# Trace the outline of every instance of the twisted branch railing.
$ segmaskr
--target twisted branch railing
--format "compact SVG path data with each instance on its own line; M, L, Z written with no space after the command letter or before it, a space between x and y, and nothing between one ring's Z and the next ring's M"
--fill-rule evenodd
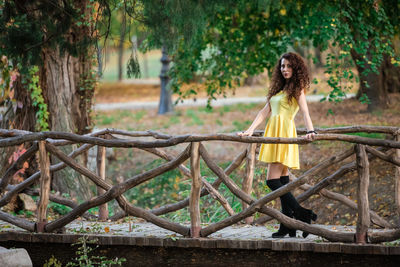
M152 223L185 236L198 237L205 237L217 231L243 220L251 224L254 213L259 212L266 215L253 223L261 223L274 218L288 226L318 235L332 241L363 243L389 241L400 238L400 231L369 208L368 197L369 175L369 162L378 158L396 166L396 187L395 197L398 210L400 215L400 144L399 140L400 128L396 127L370 126L353 126L318 130L320 134L316 136L316 140L328 140L355 143L353 147L339 154L325 159L299 177L294 179L288 184L275 191L255 200L250 194L254 172L257 144L264 143L275 143L306 144L311 142L303 138L272 138L261 137L260 130L250 137L240 137L235 134L187 135L172 136L151 131L133 132L111 129L106 129L86 135L57 132L44 132L36 133L24 131L0 129L0 147L13 146L29 142L31 146L4 174L0 181L0 207L6 205L12 197L21 192L40 196L37 220L35 223L0 211L0 219L29 231L52 232L63 227L78 217L93 218L87 211L96 206L100 207L98 220L106 220L108 215L107 203L115 198L122 211L109 219L115 220L130 215L142 218ZM315 225L309 225L286 216L265 204L298 187L305 191L296 198L302 203L316 193L340 202L358 211L356 233L332 231ZM130 204L122 194L129 190L174 168L178 168L182 174L190 178L192 182L190 197L181 201L151 210L147 210ZM105 176L106 161L105 147L139 148L166 160L162 165L127 179L123 182L115 185L109 184ZM50 184L51 174L68 166L88 178L97 186L98 196L79 204L65 198L50 194ZM228 167L224 170L217 165L201 142L218 140L245 143L249 144L245 151L240 152ZM202 228L200 218L199 198L209 194L224 207L230 217ZM358 171L358 199L356 203L343 195L329 191L325 188L350 172ZM35 155L39 151L40 170L17 185L9 185L11 178L21 167L24 162ZM77 163L74 158L86 151L94 145L98 146L96 173ZM191 222L190 227L169 221L158 216L184 208L189 206ZM47 205L49 200L69 206L72 210L54 221L48 222L46 216ZM242 201L242 211L236 214L218 189L223 182L233 194ZM313 186L306 183L312 178L320 178L320 174L330 166L341 162L355 154L357 160L343 165L333 173L321 179ZM241 189L229 176L246 158L246 172ZM200 157L208 167L218 178L211 184L200 175ZM348 135L356 132L383 133L392 136L392 139L377 139ZM178 156L173 157L159 148L174 146L183 143L189 144ZM67 156L58 147L75 143L84 144ZM50 166L48 153L57 157L62 162ZM370 223L386 229L378 232L369 232ZM33 189L29 187L40 180L40 189ZM190 170L182 164L190 158ZM298 133L303 134L304 130L299 128ZM371 146L382 147L376 149Z

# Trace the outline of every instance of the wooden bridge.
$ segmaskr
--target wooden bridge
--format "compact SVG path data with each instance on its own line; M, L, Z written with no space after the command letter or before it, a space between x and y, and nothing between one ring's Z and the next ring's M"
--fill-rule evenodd
M313 266L317 265L336 266L342 265L351 266L397 266L400 259L400 247L384 244L358 244L335 242L328 242L317 236L310 234L306 239L302 237L274 239L270 236L276 230L269 227L243 224L227 227L205 238L188 238L150 223L135 221L122 223L108 222L92 222L76 220L66 226L64 234L44 233L31 233L14 227L8 228L0 233L0 246L25 248L30 254L35 266L40 266L52 256L65 263L76 257L75 250L71 245L77 242L79 238L86 237L90 240L97 239L99 255L109 258L127 258L127 266L271 266ZM354 227L336 226L334 231L339 231L355 233ZM329 229L333 226L318 225L318 227ZM1 228L9 224L0 224Z
M339 154L327 157L298 177L293 177L291 182L277 190L258 199L254 198L250 195L256 159L257 145L261 143L289 143L306 144L311 142L303 138L270 138L260 137L261 131L250 137L240 137L235 134L187 135L172 136L151 131L141 132L132 132L113 129L107 129L81 136L69 133L53 132L43 132L37 133L14 130L0 130L0 147L16 146L24 143L31 147L4 173L0 183L0 207L4 206L16 195L21 192L40 196L38 211L36 221L31 221L0 211L0 220L24 230L25 232L6 231L0 234L0 242L19 242L70 243L77 239L76 235L66 234L52 234L56 232L63 232L80 217L92 220L117 220L128 215L143 219L149 223L164 230L167 234L151 237L129 235L120 237L101 235L99 239L103 246L135 244L152 247L169 247L193 249L210 248L239 250L250 249L259 254L260 250L301 252L308 253L331 252L347 254L393 255L398 260L399 248L382 245L374 245L368 244L393 241L400 238L400 225L393 225L370 210L368 199L369 173L369 162L376 159L387 161L396 166L396 177L395 196L398 213L400 213L400 127L360 126L326 129L318 129L316 140L328 140L336 142L349 142L355 145ZM338 201L357 211L358 216L356 229L344 228L336 230L324 226L307 224L288 217L265 204L296 188L304 189L303 193L296 198L301 203L316 194ZM190 177L192 184L189 198L161 207L147 210L129 203L122 194L133 188L174 168L178 168L183 175ZM105 178L106 159L105 154L105 147L124 148L138 148L163 158L166 162L157 167L134 176L114 185L109 184ZM80 203L50 193L51 174L68 166L88 178L98 187L98 196ZM274 218L290 227L311 233L314 239L269 239L265 234L271 235L264 227L234 228L239 222L251 223L251 217L257 212L265 215L252 224L260 224ZM223 141L247 143L248 147L233 158L232 162L224 171L213 159L202 143L213 141ZM199 199L209 194L224 207L229 217L218 222L205 225L200 221ZM356 203L343 195L329 191L326 187L337 181L345 174L354 171L358 171L358 198ZM14 173L21 169L23 163L37 154L40 165L40 171L32 175L16 186L9 184ZM97 173L93 172L76 162L74 158L96 145L98 146ZM47 221L46 212L49 200L72 207L70 212L52 221ZM218 189L222 182L238 198L244 203L242 211L235 213ZM160 216L189 206L190 225L170 221ZM228 175L246 160L246 173L241 189ZM210 184L200 175L200 157L217 178ZM346 163L324 178L319 176L331 165L340 163L355 154L357 159L353 162ZM106 204L114 198L123 212L108 218ZM379 133L386 133L387 139L378 139L348 135L356 132ZM166 153L162 148L185 144L189 144L175 157ZM67 155L62 152L58 147L81 143L79 148ZM89 209L98 206L100 211L97 218L87 212ZM62 161L50 166L49 153ZM239 229L238 235L244 237L233 240L235 229ZM312 177L319 181L313 185L307 183ZM33 183L40 183L39 189L32 189ZM182 164L190 159L190 169ZM304 130L298 129L298 134L304 134ZM382 229L372 229L371 224ZM380 257L376 263L383 261Z

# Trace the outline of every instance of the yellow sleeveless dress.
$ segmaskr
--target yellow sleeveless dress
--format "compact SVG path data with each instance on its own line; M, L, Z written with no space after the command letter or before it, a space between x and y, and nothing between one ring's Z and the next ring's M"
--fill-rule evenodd
M280 137L293 138L297 137L296 128L294 122L294 118L300 108L295 98L290 105L285 92L281 91L270 99L271 114L265 129L264 137ZM260 149L259 160L268 163L281 163L286 166L293 169L300 169L299 158L298 144L262 144Z

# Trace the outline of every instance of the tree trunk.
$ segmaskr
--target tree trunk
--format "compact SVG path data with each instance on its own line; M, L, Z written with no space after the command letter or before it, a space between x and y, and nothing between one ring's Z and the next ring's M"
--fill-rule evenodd
M356 67L359 73L360 85L359 89L357 93L357 98L361 97L364 93L369 98L370 102L368 105L368 112L379 109L384 109L388 107L389 101L387 88L383 86L384 81L383 72L384 68L382 67L383 63L378 69L378 73L373 72L369 66L368 62L370 57L367 53L366 58L361 57L363 56L358 54L352 48L351 53L354 62L358 61L363 62L363 67L356 63ZM363 74L364 71L370 71L367 75Z
M100 44L98 44L97 51L97 59L98 69L97 74L100 79L103 75L103 57L102 52L103 50Z
M49 113L49 129L53 131L59 131L82 134L90 132L91 121L90 113L96 80L95 59L94 43L95 33L94 25L91 21L95 15L93 9L88 0L78 0L73 3L75 8L81 12L82 18L86 18L87 22L79 26L73 23L63 36L68 43L75 48L74 53L75 57L70 54L68 49L62 49L57 45L47 45L45 41L41 47L41 58L39 74L40 84L44 101L47 105ZM32 131L36 131L36 109L32 104L31 93L26 85L21 82L23 77L19 76L13 87L15 103L11 103L7 112L1 120L1 127ZM67 169L53 175L53 189L84 199L90 198L87 180ZM30 13L31 9L25 11L39 22L42 16L48 16L48 13L40 13L41 9L33 7L34 12ZM0 150L0 159L4 166L10 153ZM70 153L76 146L63 147L63 153ZM53 4L62 7L65 2L58 0ZM37 167L35 160L29 162L29 166ZM43 31L47 32L46 25L42 25ZM47 36L43 39L50 40L52 36ZM26 150L30 145L25 143ZM16 148L10 148L11 153ZM60 18L54 17L55 22ZM54 164L56 159L52 158Z
M123 62L124 44L126 28L126 18L125 14L122 14L122 20L120 32L120 39L118 51L118 79L120 82L123 78Z
M95 56L94 41L91 46L85 49L80 48L76 57L71 55L68 50L60 51L59 47L50 47L42 49L42 57L43 63L40 76L43 95L47 101L49 114L49 125L51 130L81 134L85 134L91 131L91 121L90 114L96 81ZM53 189L62 193L67 193L72 197L76 197L80 200L84 200L90 198L90 193L88 179L77 173L71 169L67 168L53 174L52 185ZM65 36L71 44L77 44L89 40L94 30L94 25L90 26L82 26L72 25L70 30ZM91 17L95 16L87 0L75 1L74 5L80 8L83 16L89 21ZM67 154L78 147L76 145L62 147L61 150ZM81 164L85 165L86 161L85 157L82 159L77 159ZM51 159L53 163L59 161L54 156Z
M43 52L43 66L41 74L43 94L48 103L49 119L49 126L52 131L57 131L83 134L88 131L87 127L91 124L87 109L87 100L81 91L85 91L80 83L81 78L87 70L88 66L78 58L71 56L66 50L62 55L57 47L56 49L45 49ZM63 193L67 193L72 197L77 197L81 199L86 199L90 196L88 180L71 169L66 168L53 174L53 181L52 186L54 190ZM76 144L60 148L65 154L69 154L73 150L77 148ZM52 157L52 164L58 162L58 158Z
M322 62L322 56L320 46L318 46L314 48L314 50L316 61L314 64L316 68L321 68L325 65Z
M397 67L392 64L390 56L386 55L384 55L384 60L382 63L382 68L381 72L382 76L382 82L383 90L390 93L400 93L400 67Z
M149 71L148 60L147 53L143 53L142 55L143 67L143 75L145 79L149 78Z
M167 54L167 50L164 46L162 49L162 59L161 57L162 67L160 76L161 84L160 100L159 103L158 114L165 114L173 111L172 98L170 89L168 85L170 80L168 75L170 60Z

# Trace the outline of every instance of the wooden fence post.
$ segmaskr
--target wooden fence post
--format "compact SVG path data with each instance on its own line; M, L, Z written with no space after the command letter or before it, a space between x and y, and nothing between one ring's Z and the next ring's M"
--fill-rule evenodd
M251 195L255 167L256 153L257 143L250 143L247 149L246 162L246 175L243 180L242 187L244 192L250 195ZM245 218L245 222L250 225L253 221L253 216ZM246 203L242 201L242 206L243 210L250 206Z
M45 141L39 141L39 162L41 174L40 179L40 196L38 208L37 218L36 231L39 232L44 232L44 227L47 222L47 209L49 200L51 179L50 172L50 161L45 146Z
M356 151L357 169L359 181L358 182L358 189L357 193L358 205L358 214L356 230L356 242L359 243L364 244L368 242L368 229L370 225L369 202L368 198L369 176L369 166L368 157L365 149L365 145L356 144Z
M200 199L201 185L200 162L199 148L200 142L192 142L191 147L190 167L192 180L191 192L189 200L189 207L191 222L191 237L194 238L200 237L201 224L200 209L200 204L199 206Z
M397 209L398 216L400 217L400 167L396 166L395 179L395 202ZM396 141L400 142L400 130L398 130L394 135ZM396 151L395 155L398 160L400 160L400 149L396 149ZM398 225L400 225L400 221L399 219Z
M101 146L97 146L97 157L96 161L97 165L97 173L100 178L104 180L105 180L106 176L106 148ZM99 206L98 220L101 221L106 221L108 218L108 205L109 204L105 203ZM105 193L105 190L98 186L97 187L97 195L99 196ZM106 135L101 136L106 139L108 139Z

